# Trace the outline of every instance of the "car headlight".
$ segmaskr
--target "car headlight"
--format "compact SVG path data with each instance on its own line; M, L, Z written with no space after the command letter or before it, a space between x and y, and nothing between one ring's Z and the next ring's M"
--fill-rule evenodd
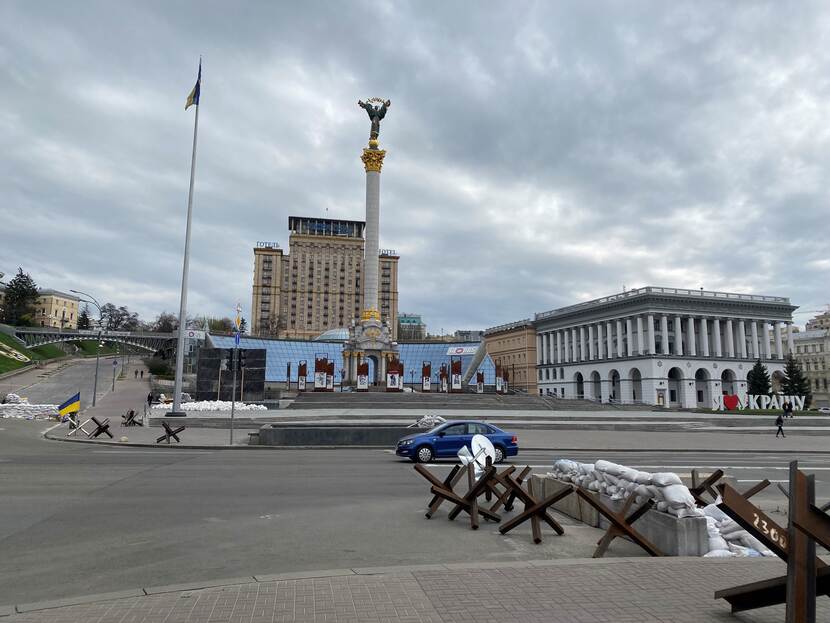
M412 445L413 441L414 440L405 440L401 442L400 443L399 445L403 446L407 446Z

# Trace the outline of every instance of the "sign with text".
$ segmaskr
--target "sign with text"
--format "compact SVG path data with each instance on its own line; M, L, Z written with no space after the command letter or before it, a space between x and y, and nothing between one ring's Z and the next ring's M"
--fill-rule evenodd
M783 410L786 403L791 403L793 411L799 411L804 409L806 400L805 396L756 395L747 394L743 400L739 395L719 395L714 397L712 411L731 411L748 409L759 410Z
M475 355L479 347L477 346L456 346L452 347L449 347L446 354L449 356L470 356Z

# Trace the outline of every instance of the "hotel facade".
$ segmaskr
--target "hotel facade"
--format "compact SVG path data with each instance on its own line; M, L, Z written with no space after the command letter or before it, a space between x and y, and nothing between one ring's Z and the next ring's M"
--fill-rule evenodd
M644 287L594 300L537 314L534 319L537 344L537 374L539 394L626 404L638 403L685 408L711 408L716 396L731 394L746 397L746 375L759 358L776 381L782 376L786 354L793 351L792 314L796 307L782 297L654 287ZM766 339L771 329L773 340Z

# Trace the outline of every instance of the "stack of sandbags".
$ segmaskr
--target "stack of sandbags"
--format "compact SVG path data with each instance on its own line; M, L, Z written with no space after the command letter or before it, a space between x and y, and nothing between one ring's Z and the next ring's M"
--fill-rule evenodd
M196 401L194 402L183 402L180 406L183 411L192 412L227 411L231 411L232 405L232 401ZM267 410L267 406L254 404L248 404L236 401L234 411L252 411ZM152 405L152 409L168 409L170 405L161 403Z
M650 499L654 501L657 510L669 513L679 517L699 516L703 513L696 508L695 501L688 489L675 473L657 473L653 474L603 460L599 460L594 464L586 464L564 459L555 461L551 475L558 479L575 484L586 489L599 492L608 496L613 500L622 500L634 494L636 504L641 504Z
M14 393L8 393L2 401L2 404L20 404L26 401L18 395Z
M0 417L4 418L23 419L45 419L58 416L58 405L48 404L30 404L26 402L6 404L0 405Z
M760 556L771 557L776 555L768 549L757 539L751 535L713 503L704 508L703 512L707 520L707 528L709 535L709 551L704 557L755 557Z

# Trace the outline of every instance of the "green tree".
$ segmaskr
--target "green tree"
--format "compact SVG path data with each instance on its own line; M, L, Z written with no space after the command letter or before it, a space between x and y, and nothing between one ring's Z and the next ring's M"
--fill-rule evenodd
M18 268L18 272L12 280L6 285L3 315L4 321L11 325L30 325L33 309L39 295L37 285L29 274L23 272L22 268Z
M241 334L246 334L247 332L247 323L246 319L242 316L240 324L240 329L239 329Z
M747 375L747 382L748 386L747 393L753 395L769 395L771 391L771 381L767 368L763 365L759 358Z
M171 333L177 330L178 326L178 319L173 313L163 312L157 316L156 320L151 323L150 328L151 332L166 333Z
M782 386L782 393L785 395L805 397L805 409L810 407L812 396L809 380L804 375L800 365L790 352L786 361Z
M107 303L101 307L102 320L104 328L109 331L133 331L139 328L140 324L137 313L131 312L125 306L115 307L112 303Z
M208 318L208 325L210 333L223 334L232 334L234 327L233 322L230 318L227 317L223 318Z
M84 305L78 317L77 329L89 330L90 326L89 310L88 305Z

